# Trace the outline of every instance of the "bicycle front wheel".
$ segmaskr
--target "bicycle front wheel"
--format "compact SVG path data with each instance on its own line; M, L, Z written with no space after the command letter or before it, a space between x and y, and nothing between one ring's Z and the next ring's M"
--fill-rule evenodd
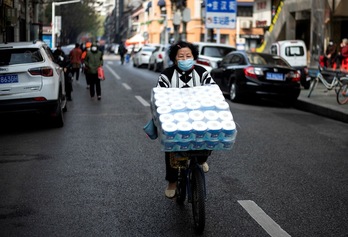
M318 78L316 78L312 80L310 84L308 98L310 97L315 87L317 86L318 82Z
M194 225L196 233L200 234L204 231L205 223L205 190L204 177L204 173L199 169L201 168L196 167L192 172L191 182L192 200L192 209L193 213Z
M179 175L177 183L176 196L176 200L178 204L182 205L184 202L186 198L186 184L187 180L186 176L186 172L184 169Z
M348 103L348 78L343 79L342 77L341 81L342 79L342 84L337 92L337 100L338 104L342 104L341 105Z

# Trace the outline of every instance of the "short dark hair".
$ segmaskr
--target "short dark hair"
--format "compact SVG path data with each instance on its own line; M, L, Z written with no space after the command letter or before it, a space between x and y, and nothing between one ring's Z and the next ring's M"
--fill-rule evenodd
M184 41L178 41L170 46L169 51L169 57L171 61L175 63L176 59L176 56L179 49L188 47L189 48L191 49L194 60L197 60L198 56L199 53L197 48L191 43Z

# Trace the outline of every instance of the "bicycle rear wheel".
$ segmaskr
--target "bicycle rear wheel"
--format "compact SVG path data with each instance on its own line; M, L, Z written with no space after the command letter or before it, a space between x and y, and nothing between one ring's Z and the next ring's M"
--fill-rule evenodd
M338 104L342 104L341 105L348 103L348 77L346 81L346 79L342 80L342 84L337 92L337 100Z
M316 78L312 80L310 84L308 98L310 97L314 89L317 85L319 81L318 78Z
M199 167L195 167L192 171L191 178L190 183L191 181L192 203L192 207L194 223L195 230L197 234L201 234L204 230L205 226L205 194L204 173L200 169Z

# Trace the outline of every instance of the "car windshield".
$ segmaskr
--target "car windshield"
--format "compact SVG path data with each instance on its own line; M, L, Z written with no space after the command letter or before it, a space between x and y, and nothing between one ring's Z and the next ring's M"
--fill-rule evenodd
M291 47L286 47L285 50L285 55L288 56L304 56L304 48L301 46L289 46Z
M38 48L19 48L17 49L8 49L0 50L1 57L0 58L0 66L8 65L12 65L29 63L33 63L42 62L43 58Z
M233 50L233 48L225 47L207 46L206 46L202 48L201 56L202 55L212 57L221 58L223 57Z
M278 56L274 55L262 54L247 54L249 62L252 64L257 65L264 65L281 66L289 66L287 62Z

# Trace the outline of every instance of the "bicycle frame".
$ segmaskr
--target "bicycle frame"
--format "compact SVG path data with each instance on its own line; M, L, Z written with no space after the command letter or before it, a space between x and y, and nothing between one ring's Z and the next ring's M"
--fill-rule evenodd
M337 86L339 84L339 80L337 76L338 75L335 75L331 83L328 83L326 79L323 76L321 72L322 71L319 71L317 77L324 85L328 90L330 90Z
M341 79L340 78L338 74L341 72L339 71L335 70L335 75L331 83L330 83L326 80L322 74L322 67L319 66L317 75L315 79L310 83L308 98L310 97L315 87L318 85L318 84L320 80L325 87L325 88L329 90L335 89L336 94L338 90L337 87L342 85Z
M199 163L199 158L207 158L212 152L208 150L204 150L200 151L196 151L176 152L170 154L170 164L172 168L176 168L178 171L178 176L176 192L177 198L176 200L178 204L183 204L187 196L188 203L192 204L192 211L194 223L194 226L196 233L200 234L204 231L205 225L205 217L206 187L205 174ZM203 159L204 161L207 159Z

